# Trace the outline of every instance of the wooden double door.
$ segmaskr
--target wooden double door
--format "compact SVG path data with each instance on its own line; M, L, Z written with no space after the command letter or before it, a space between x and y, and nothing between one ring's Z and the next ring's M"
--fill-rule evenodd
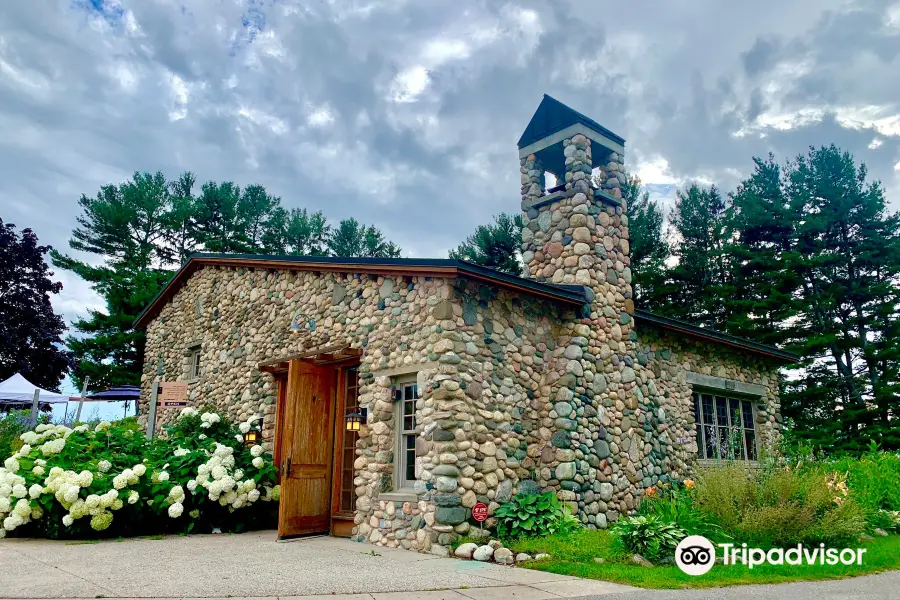
M291 360L285 377L279 380L279 399L276 434L276 455L279 459L281 490L278 533L279 539L318 534L350 535L353 513L353 467L358 431L346 431L347 411L357 411L357 371L355 366L318 365L311 361Z

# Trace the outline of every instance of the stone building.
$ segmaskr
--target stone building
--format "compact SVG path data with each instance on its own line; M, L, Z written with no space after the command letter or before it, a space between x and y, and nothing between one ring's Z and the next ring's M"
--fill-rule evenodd
M521 278L455 260L329 258L200 254L193 256L135 322L148 333L141 413L146 415L153 378L188 381L192 406L214 406L240 421L263 414L263 435L281 468L282 496L279 530L282 537L328 531L372 543L440 553L457 535L470 533L471 507L482 501L492 510L516 493L553 489L586 525L603 527L634 508L646 487L687 476L699 461L755 459L779 438L779 366L795 358L784 351L656 315L633 306L627 220L622 199L624 139L546 95L519 142L523 222L522 255L528 272ZM170 422L177 411L160 407L159 423ZM546 173L553 174L559 184L548 188Z

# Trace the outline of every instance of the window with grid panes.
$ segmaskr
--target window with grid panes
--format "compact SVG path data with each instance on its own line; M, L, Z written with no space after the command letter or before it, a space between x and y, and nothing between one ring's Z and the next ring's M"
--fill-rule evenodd
M693 393L694 412L697 429L698 458L713 460L757 460L756 420L752 401L708 393Z
M415 417L416 409L416 402L418 398L418 389L416 383L398 383L395 387L400 393L400 399L398 408L399 418L399 434L398 479L398 483L401 488L411 488L416 479L415 472L415 463L416 421Z
M197 347L191 350L189 361L189 369L188 376L189 380L195 380L200 378L200 363L201 349Z

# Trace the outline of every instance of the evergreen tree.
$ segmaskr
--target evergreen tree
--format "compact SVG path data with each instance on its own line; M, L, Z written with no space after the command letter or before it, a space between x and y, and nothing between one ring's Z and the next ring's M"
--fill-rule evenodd
M197 239L206 251L220 253L244 253L247 248L247 240L239 212L241 207L241 189L232 182L215 183L207 182L201 186L201 194L197 200L195 212Z
M288 211L280 207L274 209L268 223L268 227L263 239L263 243L268 253L304 256L325 256L328 252L328 241L331 230L321 210L310 214L305 208L301 209L294 208Z
M171 207L167 220L169 228L168 237L168 242L171 247L171 259L182 265L197 249L198 245L196 216L197 210L196 199L192 192L197 179L192 172L185 172L175 181L170 183Z
M800 436L817 445L833 449L861 451L873 440L888 448L900 448L898 354L900 347L897 312L900 301L900 217L887 213L883 191L877 182L868 183L865 165L857 166L851 155L833 146L812 149L780 170L770 156L768 161L756 160L756 171L734 193L733 235L729 244L738 299L729 300L729 330L771 343L782 344L803 356L802 369L789 383L783 401L784 413Z
M13 224L5 224L0 218L0 380L4 380L18 372L37 386L56 391L70 366L71 357L62 347L62 333L66 328L62 318L53 311L50 297L61 292L62 284L51 280L53 275L44 258L50 247L39 245L37 237L30 228L22 230L21 235L17 233Z
M332 256L353 257L366 257L395 258L400 256L402 250L392 242L386 240L381 232L373 226L362 225L355 218L343 219L332 232L327 243L329 252Z
M639 303L651 309L665 300L659 296L665 283L665 262L670 254L670 248L664 236L664 215L660 206L650 199L649 192L643 191L640 178L636 176L629 176L626 185L622 187L623 198L626 202L628 221L630 253L630 266L632 273L632 284L635 300Z
M521 276L523 268L518 255L521 244L523 225L521 215L513 215L502 213L494 218L494 224L480 225L476 228L475 232L454 250L449 253L450 258L467 261L472 263Z
M80 386L86 374L96 386L132 384L139 384L145 343L144 332L131 330L131 322L156 294L169 277L168 263L172 249L165 244L171 236L170 224L171 204L170 188L162 174L135 173L131 181L103 187L94 199L84 196L78 201L84 211L77 219L79 226L74 230L69 243L72 248L102 257L103 265L97 266L51 250L51 257L57 266L74 272L87 282L106 302L107 312L89 311L89 316L73 322L74 329L82 335L70 337L65 341L77 361L72 378Z
M678 261L676 265L668 270L666 284L660 288L658 295L669 299L668 303L653 307L662 313L703 326L714 328L723 328L727 320L721 294L728 284L729 272L728 261L724 249L727 238L726 222L727 212L726 204L716 187L703 188L696 184L691 184L684 190L678 190L675 206L670 218L670 223L677 237L674 254Z

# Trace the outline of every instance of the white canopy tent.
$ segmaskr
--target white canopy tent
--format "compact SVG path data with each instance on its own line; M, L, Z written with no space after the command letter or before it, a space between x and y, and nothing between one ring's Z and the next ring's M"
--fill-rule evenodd
M33 402L36 390L40 390L39 397L39 404L49 404L64 403L68 401L69 396L41 389L31 383L20 374L16 373L5 381L0 382L0 404L25 404L29 405Z

